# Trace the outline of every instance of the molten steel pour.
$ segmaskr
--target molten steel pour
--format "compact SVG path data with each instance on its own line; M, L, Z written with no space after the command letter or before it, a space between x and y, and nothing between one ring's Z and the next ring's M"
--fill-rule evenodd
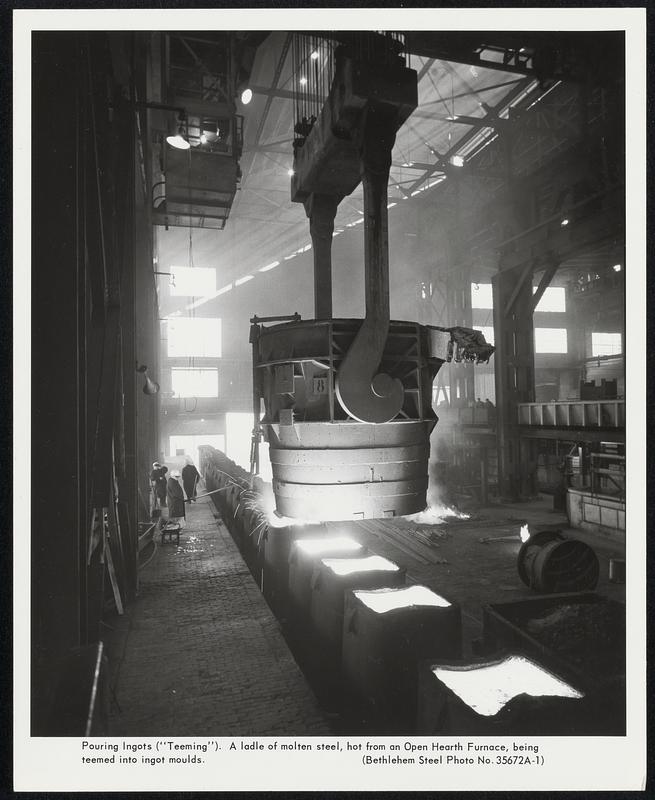
M432 671L435 676L477 713L486 716L492 716L499 712L512 698L523 693L536 697L543 696L556 696L579 699L584 695L548 671L523 656L511 656L498 663L484 665L477 668L458 669L447 667L433 667Z
M370 556L368 557L354 558L350 559L344 558L326 558L321 561L327 567L336 575L342 576L358 572L379 570L390 571L399 571L399 566L380 556Z
M377 613L383 613L396 609L412 607L450 607L449 602L426 587L419 585L413 585L408 587L362 591L354 591L355 596L370 609Z

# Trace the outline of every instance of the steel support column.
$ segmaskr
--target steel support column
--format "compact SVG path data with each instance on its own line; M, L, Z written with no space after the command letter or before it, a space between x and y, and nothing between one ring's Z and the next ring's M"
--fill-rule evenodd
M310 222L310 231L314 260L314 295L315 319L330 319L332 315L332 270L331 253L334 228L334 220L341 197L334 195L312 193L304 203L306 212Z
M511 501L530 498L536 494L536 462L533 443L520 438L517 410L518 402L534 402L534 338L531 305L532 301L532 270L530 265L527 276L521 274L527 268L501 271L492 277L493 292L495 343L495 376L497 419L498 472L499 492L501 498Z

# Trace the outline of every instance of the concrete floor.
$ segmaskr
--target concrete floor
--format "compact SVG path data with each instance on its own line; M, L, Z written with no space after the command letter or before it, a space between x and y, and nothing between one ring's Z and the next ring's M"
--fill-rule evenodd
M251 736L281 736L292 732L314 735L329 732L314 696L281 635L278 624L209 499L187 506L187 524L178 543L161 544L158 532L153 558L141 569L139 596L123 617L116 617L111 624L114 630L109 638L111 699L109 734L115 736Z
M366 731L366 721L349 699L336 700L314 682L320 705L289 648L290 643L312 682L315 678L302 652L303 643L288 621L275 619L228 532L208 499L191 505L179 545L157 543L153 558L140 571L140 594L135 604L112 624L110 673L114 696L110 720L110 734L128 736L167 735L186 736L309 735ZM471 656L482 633L482 609L484 604L509 602L536 596L521 582L516 569L520 526L527 521L532 533L558 527L568 534L585 540L596 551L600 562L600 579L596 593L624 602L625 587L608 581L609 558L623 555L623 543L567 529L565 515L552 511L552 498L546 497L531 503L493 506L470 514L467 519L447 518L440 524L423 525L404 519L329 524L330 531L346 533L406 569L407 583L422 583L461 606L464 657ZM430 537L429 559L413 556L406 547L416 529Z
M421 525L402 519L381 520L376 523L382 526L383 536L377 535L371 530L362 531L360 523L329 523L336 530L346 532L378 554L388 558L406 569L407 582L425 585L461 606L462 613L464 657L470 655L473 642L482 635L482 608L485 604L510 602L534 597L535 593L522 582L517 571L517 557L521 544L519 532L523 523L527 523L532 534L544 529L561 529L565 535L583 540L593 548L600 562L600 578L595 592L621 602L625 601L625 586L609 582L609 558L625 556L624 542L568 528L566 514L552 510L552 497L544 495L534 502L488 506L477 511L470 510L467 519L445 518L441 524ZM424 563L389 542L394 533L400 533L401 543L416 527L433 538L432 548L441 563Z

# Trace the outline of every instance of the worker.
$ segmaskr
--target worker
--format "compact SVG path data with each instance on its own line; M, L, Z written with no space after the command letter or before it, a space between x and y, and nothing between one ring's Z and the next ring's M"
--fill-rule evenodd
M197 493L197 486L200 479L200 475L190 456L185 457L186 463L181 473L184 490L189 501L194 503Z
M185 520L185 505L183 492L178 480L180 477L180 472L176 470L171 471L166 485L167 489L168 513L168 523L175 523L184 528Z
M162 508L166 506L166 496L167 492L166 475L168 468L155 461L152 465L152 470L150 474L150 481L155 501L155 508L158 507Z

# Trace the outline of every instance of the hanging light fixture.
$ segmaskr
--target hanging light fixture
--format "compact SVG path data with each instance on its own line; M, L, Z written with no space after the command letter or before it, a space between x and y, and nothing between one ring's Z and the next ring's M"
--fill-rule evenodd
M167 136L166 140L169 145L177 149L186 150L190 148L190 144L188 140L186 115L181 112L178 116L178 124L177 133Z
M148 377L148 369L147 365L140 365L137 361L136 371L144 376L145 382L142 389L143 393L147 395L154 395L159 393L160 389L160 384Z

